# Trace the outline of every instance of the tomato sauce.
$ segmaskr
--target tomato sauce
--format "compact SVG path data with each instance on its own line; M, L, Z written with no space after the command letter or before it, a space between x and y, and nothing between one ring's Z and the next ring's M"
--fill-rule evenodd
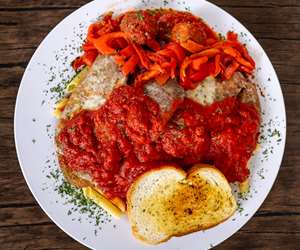
M118 197L125 198L129 186L137 176L154 167L164 164L178 164L185 168L200 162L207 162L213 164L222 171L229 181L244 181L249 174L247 163L256 146L259 123L259 116L254 106L240 103L237 99L233 97L206 107L200 105L188 99L181 103L172 117L167 124L161 115L158 104L149 97L144 94L141 88L129 86L124 86L114 90L110 97L102 107L95 111L82 111L72 119L66 122L65 127L61 130L56 139L63 151L63 160L67 166L76 171L88 172L108 197Z

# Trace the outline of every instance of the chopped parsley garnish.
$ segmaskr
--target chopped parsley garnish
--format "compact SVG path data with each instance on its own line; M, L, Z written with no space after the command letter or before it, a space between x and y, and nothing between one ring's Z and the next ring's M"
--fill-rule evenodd
M142 21L143 19L144 21L144 16L142 11L140 10L139 9L136 13L137 18Z
M276 137L280 137L280 131L276 129L273 129L275 130L271 133L271 137L278 136Z
M239 203L237 203L237 211L241 214L244 210L244 208L240 206L242 205Z
M71 216L75 216L76 213L72 212L78 212L81 214L86 214L89 220L93 221L95 226L109 222L111 222L111 216L100 207L91 200L85 197L82 190L76 187L64 180L62 173L59 169L55 169L50 172L46 177L55 180L55 190L66 200L65 204L73 204L74 206L68 210L67 215ZM72 220L76 220L81 222L82 218L81 217L77 218L73 218Z
M224 35L220 33L218 33L219 40L226 40L226 39Z
M154 16L159 12L159 9L148 9L146 10L149 15Z

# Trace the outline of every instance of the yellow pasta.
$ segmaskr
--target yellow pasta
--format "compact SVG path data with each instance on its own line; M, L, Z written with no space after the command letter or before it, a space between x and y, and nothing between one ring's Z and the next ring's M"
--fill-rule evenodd
M249 192L249 178L243 182L239 183L239 189L241 194L245 194Z
M53 114L55 118L56 117L58 119L60 118L63 108L64 108L68 101L68 98L64 98L62 99L57 103L55 105Z
M86 67L82 69L72 80L67 86L66 89L68 93L70 93L74 91L74 90L77 86L86 76L88 72L88 67Z
M113 205L111 201L107 199L102 195L94 189L90 187L84 187L82 189L85 197L90 199L95 203L101 207L109 213L114 217L118 219L123 215L122 211L114 205Z

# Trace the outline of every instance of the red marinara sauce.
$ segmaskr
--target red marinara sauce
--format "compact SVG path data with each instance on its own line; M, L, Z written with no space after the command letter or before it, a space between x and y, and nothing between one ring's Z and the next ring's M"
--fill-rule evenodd
M63 160L66 165L75 171L81 171L89 173L102 190L110 197L116 197L125 198L127 190L136 177L154 167L164 164L179 164L186 168L196 163L203 162L212 163L223 172L229 181L243 181L250 175L246 164L256 146L259 124L259 115L255 108L251 105L241 103L233 97L206 107L200 105L188 99L181 103L171 119L167 124L161 115L158 104L144 93L139 87L124 86L114 90L110 97L102 107L95 111L83 111L67 122L58 135L56 139L63 151Z

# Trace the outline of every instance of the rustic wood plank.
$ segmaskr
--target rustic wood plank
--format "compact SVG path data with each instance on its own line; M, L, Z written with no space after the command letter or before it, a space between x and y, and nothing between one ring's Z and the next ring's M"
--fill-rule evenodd
M72 10L63 10L59 9L54 11L53 10L37 11L24 11L21 13L17 11L1 11L0 18L0 47L8 49L23 48L31 48L38 45L51 29L60 21L66 16L72 12Z
M22 78L23 74L25 70L25 67L21 66L3 67L0 66L0 88L3 89L7 88L8 87L12 89L9 91L12 91L9 96L2 95L2 98L9 97L14 97L12 92L15 92L16 92L18 88ZM1 115L0 115L1 118L3 116ZM20 63L24 63L23 61Z
M246 227L241 228L245 232L249 232L253 231L258 232L272 232L279 233L284 232L284 225L289 224L291 230L294 232L300 233L300 213L296 211L294 212L278 212L274 211L270 212L263 211L259 211L250 221ZM37 226L40 225L51 222L47 215L40 209L38 205L34 202L35 203L20 205L0 206L0 228L15 226L25 226L33 224ZM276 223L270 223L275 220L276 220Z
M38 225L19 226L5 227L0 228L0 244L2 249L18 250L21 249L25 250L56 249L60 249L71 250L76 249L80 250L83 249L87 249L72 239L68 236L55 225L51 223L47 222L46 223Z
M88 0L62 0L58 1L44 0L30 0L32 1L14 0L9 1L5 0L0 0L0 5L3 9L26 8L24 9L33 8L38 8L36 7L45 8L51 7L62 8L67 7L71 8L72 7L77 8L89 2ZM257 0L239 1L217 0L212 0L210 1L221 7L231 7L229 8L240 7L249 8L254 7L258 8L263 7L268 7L272 8L276 7L293 6L300 6L299 1L295 0L280 1L268 0Z
M23 225L38 224L42 224L46 222L51 222L49 218L45 215L36 203L32 204L30 204L26 206L18 207L8 207L0 208L0 228L3 227L11 226L16 225Z
M11 205L13 206L21 204L31 204L35 201L27 186L24 178L19 168L13 173L10 172L6 173L1 172L0 189L0 206L3 205Z
M90 1L84 0L62 0L58 1L46 0L30 0L32 1L14 0L10 1L4 0L0 0L0 3L1 9L26 9L26 10L30 9L34 9L41 8L39 9L52 8L78 8L85 4L89 2Z
M17 11L1 11L0 20L0 47L8 49L21 48L31 48L39 44L44 36L61 20L73 10L67 9L59 9L55 11L51 10L39 10L35 11L25 10L20 13ZM264 7L258 13L257 8L238 8L230 9L231 13L244 23L247 23L247 27L252 31L257 38L268 38L276 40L293 40L300 39L300 11L300 7L280 7L272 9ZM35 21L39 19L39 23ZM30 26L30 29L25 28ZM25 37L28 39L23 39Z
M260 6L250 7L245 8L237 6L234 8L230 8L225 7L224 9L226 10L236 18L242 22L249 24L271 24L275 25L280 24L286 24L287 29L289 24L299 24L299 18L300 16L299 11L299 7L295 6L280 6L276 8L272 8Z
M223 8L224 7L231 7L229 8L240 7L249 8L253 7L257 8L266 7L275 8L273 7L296 6L300 6L300 5L299 1L295 0L278 1L270 0L258 0L238 1L218 0L211 0L213 3Z
M45 223L45 225L20 226L6 227L0 228L0 244L3 249L9 249L13 250L18 249L35 249L33 250L42 249L87 249L73 240L54 225ZM297 243L300 239L300 232L279 232L275 233L271 232L255 232L255 234L243 230L239 230L236 234L216 248L214 249L245 249L245 243L247 243L247 249L282 249L282 245L286 249L297 249ZM272 242L272 247L270 247L270 242ZM273 221L269 222L274 225ZM252 240L254 236L256 240Z
M36 47L33 47L29 48L10 49L6 49L0 48L0 68L4 68L21 67L25 69L25 68L33 54L36 49ZM7 76L3 73L2 75L1 73L1 77L10 77L11 78L15 76L14 74Z
M251 233L240 230L239 232L238 232L218 246L213 249L219 250L230 249L238 250L251 249L272 250L293 249L297 249L300 238L299 232L295 234L291 232L283 233L259 233L255 232Z
M2 249L86 249L65 234L53 224L37 205L28 189L20 171L15 152L13 136L13 115L15 98L18 86L27 63L39 43L49 31L53 27L68 14L89 1L83 0L62 0L58 1L42 0L25 1L21 0L0 0L0 165L0 243ZM287 109L288 123L287 145L284 160L277 180L270 194L256 215L237 233L215 249L243 249L247 248L256 249L296 249L300 240L299 228L300 222L299 214L300 208L300 202L297 198L300 176L300 157L299 153L300 143L300 131L299 127L300 119L300 73L299 69L300 63L299 53L300 47L300 2L296 0L281 1L277 0L258 0L240 1L212 0L217 4L239 19L254 34L265 49L274 65L281 81Z

